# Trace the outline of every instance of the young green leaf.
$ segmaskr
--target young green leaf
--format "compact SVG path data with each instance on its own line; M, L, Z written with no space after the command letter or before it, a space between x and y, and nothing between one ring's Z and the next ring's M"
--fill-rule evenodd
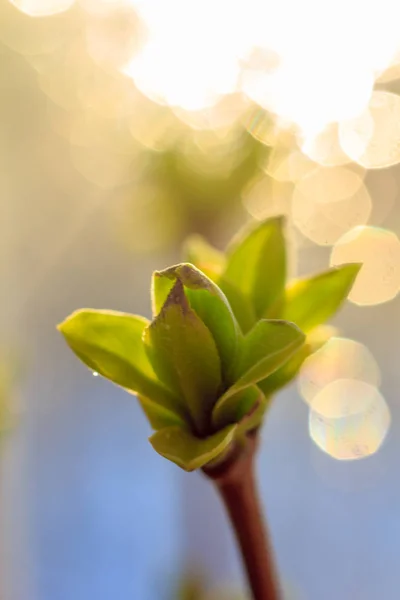
M227 264L221 278L227 279L239 287L242 293L250 299L257 318L268 317L268 309L276 304L283 294L286 277L286 250L283 232L283 217L276 217L263 222L256 227L246 231L239 236L227 250Z
M262 393L255 385L240 389L240 390L227 398L226 401L219 405L217 404L213 412L213 425L215 429L219 429L231 424L240 422L253 408L259 400Z
M152 276L151 287L151 297L152 311L153 317L157 316L161 310L174 284L174 279L163 276L161 272L155 271Z
M227 298L241 330L245 334L253 327L257 320L253 306L250 298L244 295L240 289L233 283L223 277L221 277L218 282L219 287L224 293Z
M347 264L332 268L327 271L312 277L295 281L286 289L286 299L283 311L282 318L294 322L304 331L308 332L318 325L325 323L338 310L350 291L361 266L360 264Z
M83 309L71 314L58 328L75 354L92 370L97 372L113 382L129 390L145 395L164 407L174 409L176 405L176 399L173 393L158 381L144 348L142 337L145 327L149 324L148 320L142 317L114 311Z
M286 363L297 350L301 347L305 340L305 335L296 325L284 321L274 320L260 320L244 338L240 357L235 367L236 381L218 400L213 411L213 423L219 422L225 418L221 416L231 410L229 406L232 401L231 397L241 390L262 380Z
M157 432L150 438L150 442L155 450L162 456L173 462L186 471L192 471L201 467L216 458L228 448L229 444L233 441L236 429L236 425L231 425L219 431L212 436L200 439L194 436L189 432L179 427L172 427L161 430Z
M259 386L267 396L275 393L291 382L297 375L305 359L324 345L331 337L337 333L337 329L331 326L318 326L310 333L307 336L305 344L280 368L264 380L259 382Z
M164 407L148 398L142 395L137 395L137 397L142 409L146 416L151 426L155 430L165 429L166 427L175 426L186 427L186 420L176 412Z
M154 281L165 281L169 283L157 284L164 290L168 289L168 284L171 283L171 287L177 279L182 283L185 289L185 294L189 301L191 307L200 318L212 334L221 360L223 374L228 376L238 349L240 330L232 310L225 296L218 286L193 265L183 263L155 273Z
M207 240L198 234L193 234L187 238L184 244L183 254L185 258L185 261L194 265L215 282L218 282L218 278L224 268L225 262L225 258L224 254L209 244Z
M245 415L242 418L238 424L237 433L237 437L241 436L253 430L258 428L262 424L263 418L268 407L270 402L271 398L263 394L257 386L259 393L257 400L254 403L250 411Z
M166 382L184 401L191 416L196 430L201 434L205 433L209 425L211 408L216 398L221 385L221 365L216 345L210 331L199 317L190 307L181 280L177 279L160 313L146 329L144 335L145 346L154 369L161 380Z
M244 338L241 355L234 372L238 378L238 382L256 383L266 377L286 362L303 344L305 340L305 335L297 326L292 323L280 320L271 320L261 319Z

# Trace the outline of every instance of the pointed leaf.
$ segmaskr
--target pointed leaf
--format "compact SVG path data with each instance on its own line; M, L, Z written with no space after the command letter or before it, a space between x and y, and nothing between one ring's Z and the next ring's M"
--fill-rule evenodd
M156 281L162 281L173 282L179 279L185 288L185 294L189 301L191 307L200 318L212 334L221 360L224 382L229 383L229 372L236 357L238 347L240 330L230 306L225 296L218 286L193 265L183 263L153 274ZM166 290L167 284L162 284Z
M224 254L209 244L207 240L198 234L193 234L187 238L184 244L184 253L185 261L194 265L216 283L225 265L225 258Z
M157 375L183 399L192 418L192 423L200 434L205 434L209 425L211 408L216 398L221 385L221 365L216 345L210 332L204 323L190 307L181 281L177 279L160 313L145 331L144 338L146 349Z
M243 341L241 356L235 368L237 380L219 399L213 410L213 422L220 422L222 415L229 411L228 406L231 402L231 397L239 391L264 379L287 362L290 358L304 343L305 336L297 326L292 323L276 320L260 320L255 326L245 337Z
M282 318L293 322L306 332L310 331L316 326L324 323L334 315L348 295L352 287L361 266L360 264L348 264L332 268L327 271L312 277L295 281L286 289L286 299L283 311Z
M222 276L217 283L226 296L241 330L245 335L255 324L257 320L250 297L244 295L236 285Z
M184 428L186 424L185 420L178 414L169 409L164 407L148 398L142 395L138 395L138 400L151 426L155 430L157 430L172 426L179 426Z
M286 250L283 232L283 217L276 217L263 222L256 227L246 231L233 241L232 245L228 250L227 264L222 276L238 286L244 295L250 299L257 318L268 317L268 309L278 302L283 293L286 279Z
M168 459L187 471L192 471L201 467L217 457L228 448L229 444L233 441L236 429L236 425L231 425L211 436L206 438L199 438L195 437L188 431L178 427L172 427L158 431L149 439L154 449L162 456Z
M174 409L176 405L176 400L172 392L158 382L155 374L146 354L142 340L143 332L149 321L142 317L114 311L83 309L71 314L58 328L75 354L91 369L113 382L129 390L143 394L163 406Z
M152 276L151 287L151 293L152 313L153 317L157 316L161 310L174 284L174 280L166 277L162 277L158 271L154 271Z
M337 334L337 329L330 326L320 326L316 328L307 336L305 344L290 358L289 361L263 381L259 382L259 386L267 396L275 393L291 382L297 375L305 359L324 345L333 335Z
M186 241L184 254L188 262L193 264L205 274L210 279L215 282L226 296L242 332L246 334L256 322L256 316L250 299L244 295L234 282L226 279L222 275L226 262L224 254L208 244L205 239L198 235L192 235Z
M221 404L219 408L213 411L213 425L216 429L220 429L230 424L239 423L253 408L256 403L257 403L262 392L254 385L240 390L227 398L225 402Z
M244 338L241 356L235 370L239 382L244 381L251 383L256 383L270 374L285 363L303 344L305 340L305 335L297 326L292 323L280 320L269 320L261 319Z
M263 394L258 388L259 394L251 409L241 420L238 425L237 436L243 435L258 428L262 423L265 414L268 407L270 403L271 398Z

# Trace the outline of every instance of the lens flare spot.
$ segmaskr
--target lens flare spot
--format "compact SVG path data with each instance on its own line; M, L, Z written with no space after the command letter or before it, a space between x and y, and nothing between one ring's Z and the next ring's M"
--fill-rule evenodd
M355 162L368 169L385 168L400 162L400 96L386 91L374 91L367 109L355 118L341 123L339 129L340 143L345 153Z
M400 288L400 242L395 233L380 228L368 227L358 227L341 237L332 250L330 263L334 266L346 263L357 262L363 265L348 296L349 300L359 305L371 305L386 302L393 299L397 294Z
M352 379L365 382L374 386L379 386L380 380L380 372L377 363L367 347L360 343L347 338L333 337L321 348L304 361L299 375L298 384L300 392L305 401L314 409L314 399L324 388L335 380L344 379Z
M305 237L320 245L332 245L347 231L355 226L364 224L368 221L372 208L371 198L360 176L352 170L340 167L326 169L321 167L316 169L297 183L292 199L292 214L295 225Z
M389 409L383 397L375 387L360 381L344 379L332 382L316 395L314 407L309 414L309 429L310 437L319 448L337 460L353 460L363 458L373 454L379 449L384 440L389 429L391 419Z

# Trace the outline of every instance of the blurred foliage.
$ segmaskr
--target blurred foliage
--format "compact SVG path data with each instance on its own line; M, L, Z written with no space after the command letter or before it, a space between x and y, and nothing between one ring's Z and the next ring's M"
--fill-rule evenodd
M174 593L170 600L249 600L249 596L241 589L239 585L231 584L225 584L214 586L210 586L205 576L195 572L187 574L181 578ZM282 600L301 600L304 596L300 596L298 590L286 581L283 581Z
M241 207L241 199L242 191L257 171L260 161L266 158L268 150L243 129L239 129L230 134L228 142L224 142L217 148L201 148L195 143L194 134L190 130L186 135L186 143L178 144L173 148L159 155L154 155L145 178L158 185L162 192L165 201L169 201L169 210L177 213L181 222L181 231L177 242L181 242L188 232L197 232L210 235L215 238L217 232L224 229L223 223L227 216L227 210L242 216L244 212ZM212 133L207 134L212 137Z
M0 434L5 434L12 430L16 423L17 417L15 403L15 386L17 378L20 376L20 365L16 362L14 357L5 356L3 355L0 360Z
M236 588L232 586L219 586L215 588L211 588L207 584L204 578L199 575L192 574L184 577L180 583L176 594L172 600L247 600L248 597L241 592Z
M170 600L203 600L205 593L205 585L203 580L200 576L190 575L186 575L181 581L178 586L175 598Z

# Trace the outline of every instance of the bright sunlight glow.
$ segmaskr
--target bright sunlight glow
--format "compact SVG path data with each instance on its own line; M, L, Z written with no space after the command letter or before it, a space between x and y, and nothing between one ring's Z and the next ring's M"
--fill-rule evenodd
M396 0L375 0L370 2L339 0L330 3L314 0L269 2L265 0L194 0L190 3L183 0L130 0L147 27L148 41L123 69L135 82L141 91L156 101L189 110L198 110L216 103L220 95L240 90L263 107L294 123L307 135L315 135L331 123L356 118L368 105L375 80L390 66L400 47L397 25L400 8Z
M42 17L57 14L66 11L74 4L75 0L10 0L11 3L22 12L33 17Z

